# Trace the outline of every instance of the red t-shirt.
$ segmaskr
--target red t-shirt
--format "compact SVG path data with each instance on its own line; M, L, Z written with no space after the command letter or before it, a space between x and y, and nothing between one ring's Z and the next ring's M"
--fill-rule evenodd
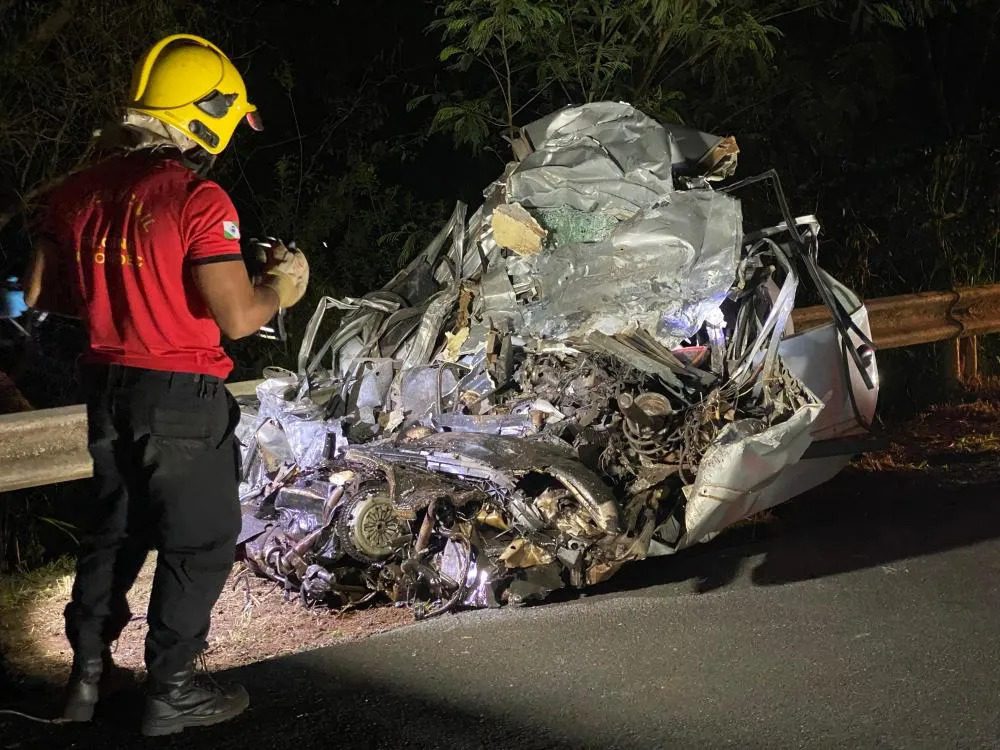
M54 243L59 252L51 274L46 272L47 294L71 295L70 304L78 311L89 329L89 349L83 360L92 363L111 363L156 370L208 374L224 378L231 372L232 362L220 346L221 333L193 281L191 267L203 263L241 261L237 214L229 197L216 183L201 178L175 158L162 154L142 152L110 158L69 178L50 193L38 231ZM48 283L56 279L59 289Z

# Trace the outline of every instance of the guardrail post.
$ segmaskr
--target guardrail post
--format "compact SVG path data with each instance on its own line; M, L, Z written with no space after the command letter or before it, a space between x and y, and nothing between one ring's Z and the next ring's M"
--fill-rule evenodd
M957 388L975 381L978 377L978 336L952 339L944 342L945 374L946 383L949 388Z
M978 378L978 337L974 336L959 339L960 344L959 348L960 372L961 381L965 384L969 384Z
M960 339L954 338L943 342L945 372L944 370L945 384L950 389L954 389L960 387L962 380L961 355L961 350Z

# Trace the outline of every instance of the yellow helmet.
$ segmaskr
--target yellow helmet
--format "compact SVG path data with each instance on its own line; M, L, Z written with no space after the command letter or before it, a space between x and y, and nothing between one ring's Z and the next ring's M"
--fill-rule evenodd
M256 107L248 101L244 81L232 63L218 47L201 37L185 34L176 34L162 39L146 52L134 68L128 108L148 115L178 129L212 154L218 154L227 146L240 120L245 118L256 131L261 129Z

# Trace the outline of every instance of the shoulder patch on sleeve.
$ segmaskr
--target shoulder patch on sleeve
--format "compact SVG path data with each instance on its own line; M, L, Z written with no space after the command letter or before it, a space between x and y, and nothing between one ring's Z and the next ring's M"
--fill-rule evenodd
M239 240L241 236L238 225L234 222L226 220L222 222L224 238L228 240Z

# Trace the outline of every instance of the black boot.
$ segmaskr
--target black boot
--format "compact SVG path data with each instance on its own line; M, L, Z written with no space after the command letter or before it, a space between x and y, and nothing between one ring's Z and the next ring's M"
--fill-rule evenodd
M84 658L75 656L69 680L67 684L63 716L65 720L76 722L88 722L92 720L99 695L99 686L104 669L105 659L110 659L110 655L90 658Z
M115 665L110 650L105 648L100 657L90 658L74 657L73 665L66 689L63 719L75 722L91 722L99 698L135 686L135 676L132 671Z
M155 736L177 733L188 727L213 725L231 719L244 711L249 706L249 697L245 689L238 685L223 687L216 684L200 685L195 681L195 671L193 664L163 680L150 679L148 695L141 727L142 735Z

